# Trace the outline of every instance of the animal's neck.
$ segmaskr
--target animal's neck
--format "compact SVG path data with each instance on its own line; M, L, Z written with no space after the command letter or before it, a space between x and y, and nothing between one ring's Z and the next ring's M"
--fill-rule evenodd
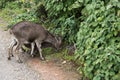
M51 36L48 36L45 41L54 45L56 42L56 41L55 37Z

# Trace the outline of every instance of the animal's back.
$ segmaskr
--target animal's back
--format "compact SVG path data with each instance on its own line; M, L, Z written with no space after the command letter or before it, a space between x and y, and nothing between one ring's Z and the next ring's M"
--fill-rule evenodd
M23 38L31 42L35 40L36 38L40 38L41 40L45 38L47 34L46 33L46 29L45 31L44 27L41 26L41 25L26 21L23 21L18 23L12 27L12 31L15 36L15 37L19 39L19 38Z

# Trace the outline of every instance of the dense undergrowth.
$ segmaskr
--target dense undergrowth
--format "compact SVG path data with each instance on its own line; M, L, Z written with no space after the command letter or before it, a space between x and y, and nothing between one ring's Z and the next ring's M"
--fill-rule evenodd
M91 80L119 80L120 78L120 27L120 1L118 0L29 0L21 0L17 1L15 0L11 1L7 0L2 0L0 3L3 3L2 5L0 4L1 10L0 16L8 20L11 25L23 20L27 20L35 22L40 23L45 26L50 31L55 34L59 34L63 37L63 41L67 44L71 44L75 43L77 47L76 54L75 52L74 59L73 58L71 59L77 61L79 65L78 71L83 74L83 79L87 78ZM63 55L66 56L68 55Z

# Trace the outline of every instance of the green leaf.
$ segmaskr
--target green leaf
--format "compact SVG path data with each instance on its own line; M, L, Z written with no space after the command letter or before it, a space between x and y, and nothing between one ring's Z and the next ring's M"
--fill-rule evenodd
M82 3L83 3L83 0L77 0Z
M95 80L101 80L100 77L101 76L96 76L92 79Z

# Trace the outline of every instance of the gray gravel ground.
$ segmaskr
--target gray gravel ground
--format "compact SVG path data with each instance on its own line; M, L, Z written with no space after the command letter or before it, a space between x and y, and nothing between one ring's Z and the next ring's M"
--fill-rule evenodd
M13 56L12 60L8 61L7 58L7 49L9 44L8 44L10 41L10 36L8 32L9 31L6 31L2 30L1 26L2 28L1 24L3 24L3 20L2 22L0 18L0 80L44 80L42 79L41 79L41 75L33 70L29 67L27 65L27 60L30 60L30 56L27 54L22 54L22 59L24 63L19 64L19 62L18 64Z

